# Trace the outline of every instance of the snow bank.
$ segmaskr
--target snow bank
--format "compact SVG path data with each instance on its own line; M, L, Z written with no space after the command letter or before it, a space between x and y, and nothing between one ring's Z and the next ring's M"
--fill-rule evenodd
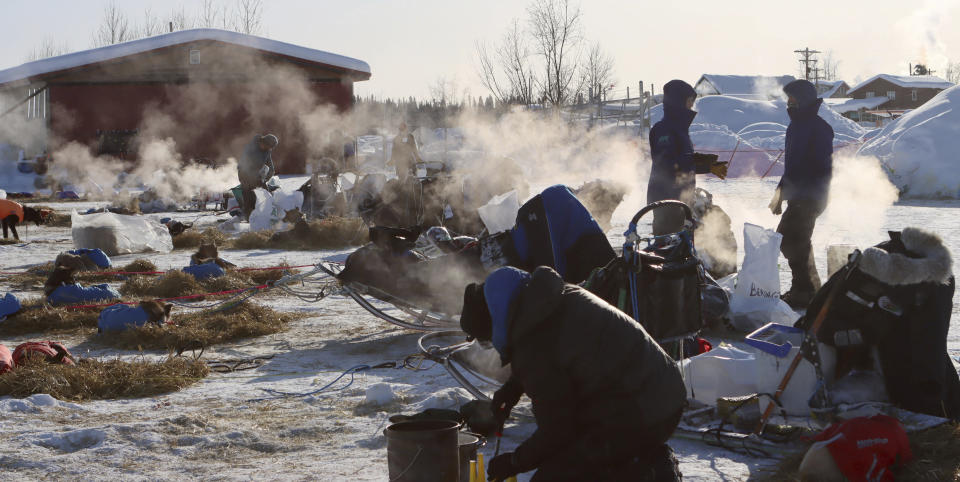
M960 153L960 109L953 109L960 105L960 85L941 92L931 100L887 125L860 149L857 154L875 156L881 160L894 184L899 188L904 196L922 198L960 198Z
M782 159L777 160L784 143L786 129L790 121L784 100L764 101L717 95L699 98L695 107L698 113L690 129L691 138L697 152L717 152L722 160L733 158L728 175L734 177L761 175L765 174L775 176L782 175L783 170ZM835 130L834 146L839 147L858 142L866 132L864 128L823 104L818 113ZM662 104L651 109L651 122L655 123L663 118ZM733 155L729 152L735 149L737 154Z

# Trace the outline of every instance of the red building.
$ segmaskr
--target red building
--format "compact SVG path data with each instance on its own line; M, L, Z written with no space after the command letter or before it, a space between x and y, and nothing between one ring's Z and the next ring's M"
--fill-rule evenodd
M305 162L318 153L320 142L334 126L335 114L349 109L353 102L353 83L371 78L370 65L357 59L259 37L215 29L186 30L31 62L0 72L0 97L6 101L0 108L25 121L26 128L16 132L43 132L28 139L0 139L36 151L56 152L57 148L75 140L90 147L97 154L108 154L133 161L137 159L137 145L147 139L173 139L183 159L198 158L220 160L237 156L255 134L269 132L278 135L281 141L273 156L280 172L302 172Z

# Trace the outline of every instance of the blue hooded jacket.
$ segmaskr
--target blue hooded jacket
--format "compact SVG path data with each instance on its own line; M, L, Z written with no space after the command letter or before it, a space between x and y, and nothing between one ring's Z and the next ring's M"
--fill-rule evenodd
M834 132L831 126L817 114L823 100L817 97L816 88L808 81L802 79L791 82L784 87L783 91L797 100L797 107L788 107L788 114L791 120L785 135L784 173L779 184L783 200L798 200L826 202L832 174L832 160Z
M697 113L685 107L687 99L696 96L696 91L686 82L679 80L673 80L664 85L663 118L652 127L649 134L652 158L652 165L647 194L647 203L668 199L675 199L687 202L691 201L695 187L695 164L693 158L693 148L689 133L689 128Z
M509 358L507 347L510 320L516 307L516 300L520 290L529 283L531 275L524 271L511 267L504 267L496 270L488 276L484 284L484 294L492 321L492 333L491 342L506 363Z

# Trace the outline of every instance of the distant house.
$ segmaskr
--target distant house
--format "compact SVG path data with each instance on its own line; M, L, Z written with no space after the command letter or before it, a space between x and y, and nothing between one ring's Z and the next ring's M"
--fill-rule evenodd
M835 111L848 118L864 125L875 126L881 126L885 120L892 118L890 114L882 115L878 115L876 109L889 100L885 97L874 97L862 99L858 99L847 97L828 97L823 99L825 104Z
M782 88L788 83L797 79L792 76L758 76L703 74L694 87L699 96L722 95L757 100L768 100L782 96Z
M955 85L937 76L901 76L885 74L879 74L859 84L848 91L848 97L856 99L869 99L879 97L886 97L887 101L875 107L874 110L881 111L888 111L896 115L903 111L916 108L928 101L940 92Z
M843 98L848 97L848 91L850 90L850 86L845 82L841 80L830 81L820 80L815 83L818 93L818 97L826 99L833 98Z
M45 134L41 145L33 148L50 152L71 141L91 147L97 153L137 162L137 144L147 131L152 138L172 138L183 158L223 160L238 155L254 135L271 131L282 140L273 155L281 172L302 172L308 159L316 155L313 140L319 133L308 130L301 120L322 102L344 112L353 106L354 83L372 77L368 63L340 55L250 35L214 29L196 29L180 31L26 63L0 72L0 99L14 99L14 105L0 106L0 111L18 108L26 123Z

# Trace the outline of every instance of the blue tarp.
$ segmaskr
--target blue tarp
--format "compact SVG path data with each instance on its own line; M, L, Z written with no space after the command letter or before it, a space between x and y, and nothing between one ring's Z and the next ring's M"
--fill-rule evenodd
M76 255L85 256L96 264L99 268L104 269L111 267L112 264L110 259L101 249L94 249L82 248L68 251L69 254Z
M203 280L209 278L213 278L222 276L226 273L225 270L214 262L209 262L207 263L193 265L183 268L182 271L193 276L198 280Z
M86 287L79 284L61 286L54 290L48 297L48 302L53 305L79 304L88 302L107 301L120 298L120 294L116 289L112 288L107 284L102 284Z
M128 305L117 304L108 307L101 311L98 318L98 327L101 332L112 331L119 331L139 327L144 325L148 322L149 317L145 310L138 305Z
M0 321L11 315L16 313L21 309L21 305L17 297L10 293L8 293L2 298L0 298Z

